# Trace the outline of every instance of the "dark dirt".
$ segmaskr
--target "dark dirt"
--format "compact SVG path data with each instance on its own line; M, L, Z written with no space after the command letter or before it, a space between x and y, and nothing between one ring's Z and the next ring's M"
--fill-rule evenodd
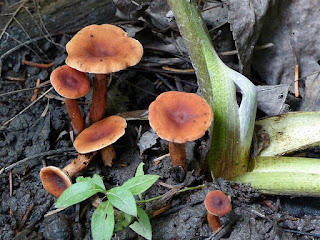
M208 136L187 145L188 166L189 171L185 174L176 168L172 168L169 157L165 157L156 165L153 160L168 153L168 144L154 135L143 138L143 134L151 130L146 120L129 120L125 135L114 145L118 157L112 168L106 168L98 155L79 176L91 176L96 173L103 177L107 189L120 185L133 176L140 161L145 163L144 171L148 174L158 174L161 178L144 194L146 199L167 193L167 199L146 204L146 209L150 216L158 209L170 205L169 209L156 217L152 217L153 239L317 239L320 233L319 200L314 198L297 198L261 195L249 186L218 179L212 183L206 182L204 174L204 157L207 151ZM23 46L3 59L0 86L0 94L0 123L15 118L7 124L2 126L0 134L0 200L0 240L53 239L57 240L76 239L91 239L90 222L94 207L87 201L44 218L45 214L54 209L56 198L47 193L42 186L39 173L44 164L62 168L76 156L69 133L71 126L62 100L53 89L24 112L18 114L29 105L33 90L24 90L35 86L36 81L39 77L42 83L48 80L52 70L64 64L66 52L44 39L36 42L38 46L55 65L47 69L41 69L20 64L23 58L39 63L45 58L34 45L30 45L33 51ZM162 92L172 90L191 92L197 92L198 88L195 75L188 73L183 74L162 69L163 65L181 69L192 68L175 25L167 21L165 15L169 9L164 1L153 1L150 5L131 6L129 11L118 1L114 1L117 7L123 10L122 15L131 21L118 23L144 44L145 52L142 61L136 66L114 74L108 101L108 115L129 111L144 109ZM203 201L207 193L214 189L220 189L232 197L233 211L221 219L224 227L214 238L207 223L206 212ZM211 32L218 52L233 50L235 47L229 25L225 19L226 11L217 17L219 24ZM114 239L138 239L137 235L129 229L114 234ZM56 35L53 40L64 47L75 32ZM221 57L231 67L239 70L239 63L236 55ZM181 187L197 186L205 183L205 188L178 194L174 189ZM91 93L80 100L82 112L87 115L91 98ZM29 160L15 166L10 170L4 168L29 157ZM293 108L298 103L288 97L287 104ZM254 70L253 75L254 82L263 81ZM39 96L52 86L48 84L41 88ZM20 77L25 81L11 81L7 77ZM319 159L319 152L316 148L311 154ZM20 225L29 209L25 224ZM140 142L147 138L150 144ZM36 57L34 50L43 58ZM172 190L161 183L174 187ZM143 20L136 20L140 16L144 16ZM263 109L259 115L264 116ZM12 196L9 190L12 185ZM18 90L22 92L10 93ZM36 155L41 157L30 158Z

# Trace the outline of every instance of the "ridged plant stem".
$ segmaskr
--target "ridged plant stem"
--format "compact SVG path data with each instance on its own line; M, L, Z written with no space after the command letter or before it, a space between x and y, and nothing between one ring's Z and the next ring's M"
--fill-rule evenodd
M250 147L252 138L256 108L256 93L255 88L251 82L243 76L228 68L219 58L214 48L206 26L194 1L180 0L167 0L173 12L178 26L187 48L194 67L202 94L212 108L214 113L214 122L210 130L212 139L208 159L208 165L209 171L213 173L215 177L219 177L230 178L246 172L248 167ZM235 83L246 96L242 98L247 101L241 103L240 110L236 100L236 90Z

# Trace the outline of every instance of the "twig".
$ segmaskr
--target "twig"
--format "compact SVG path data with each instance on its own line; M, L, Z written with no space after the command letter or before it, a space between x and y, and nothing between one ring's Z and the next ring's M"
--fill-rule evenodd
M23 78L10 76L6 76L5 79L13 81L25 82L25 79Z
M54 214L62 211L67 208L69 207L62 207L64 208L59 208L48 212L43 216L46 217L47 217Z
M185 80L184 80L180 78L179 79L180 81L186 83L184 84L189 84L189 85L198 87L198 84ZM169 78L175 79L178 78L176 75L173 76L169 74L163 73L158 73Z
M12 171L9 171L9 196L12 197L13 195L13 182L12 175Z
M298 81L299 77L299 65L296 65L295 68L295 74L294 83L295 97L298 98L299 96L299 79Z
M179 78L175 75L175 78L174 78L176 86L178 91L183 92L184 91L181 83L181 79Z
M275 45L272 43L268 43L260 46L256 46L254 49L254 51L259 50L265 49L268 48L272 47ZM219 55L224 56L233 55L238 54L238 50L230 50L232 51L227 51L218 53Z
M160 69L148 67L139 66L135 66L131 68L137 69L143 71L163 73L167 73L184 74L188 74L193 75L196 73L194 72L189 72L191 71L183 72L180 71L176 72L178 71L173 71Z
M175 91L178 89L176 89L162 76L160 74L156 73L155 75L168 87L171 91Z
M35 88L34 92L30 100L32 102L36 100L38 96L39 90L41 89L37 88L36 89ZM40 84L40 78L38 78L36 82L36 87L38 87Z
M44 87L50 83L50 80L44 82L42 83L38 85L40 86L35 87L22 89L9 92L1 94L0 93L0 97L8 95L17 93L21 92L28 91L36 89L40 89L40 88Z
M170 203L169 205L167 205L157 210L152 214L152 218L153 218L161 214L172 207Z
M187 191L196 190L204 187L204 184L200 185L197 185L199 186L185 188L177 191L175 192L180 193ZM156 197L145 200L138 200L135 202L140 203L145 203L160 199L166 195L164 194L165 195L160 195Z
M170 156L170 153L163 155L154 159L153 162L156 162L161 160L165 158Z
M34 204L31 204L30 206L23 217L18 227L15 232L16 232L16 234L23 228L31 212L34 207Z
M204 12L210 10L214 8L222 7L222 3L219 4L211 7L205 8L207 9L202 9L201 12Z
M192 68L193 69L178 69L165 66L163 66L162 69L174 72L185 73L193 73L196 71Z
M42 98L49 92L54 88L52 87L50 88L37 99L33 102L30 104L16 115L10 119L8 120L4 123L3 124L0 128L0 130L3 130L7 124L8 124L17 117L27 110L39 100Z
M8 166L2 169L1 168L0 174L3 174L1 173L6 172L14 168L19 165L23 164L23 163L28 161L34 158L44 157L45 156L54 155L56 154L68 152L75 151L75 149L73 148L61 148L63 149L53 150L49 150L49 151L37 154L34 155L23 159Z
M320 234L305 232L300 231L296 230L287 229L283 229L284 232L289 232L302 235L311 236L315 237L320 238Z
M49 68L55 64L52 62L47 64L37 63L25 60L22 60L22 63L26 65L35 67L39 68L43 68L44 69Z

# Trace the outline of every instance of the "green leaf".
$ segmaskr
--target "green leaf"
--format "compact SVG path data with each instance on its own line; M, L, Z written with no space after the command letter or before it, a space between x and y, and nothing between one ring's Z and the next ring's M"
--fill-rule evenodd
M117 215L116 220L114 232L115 230L115 232L120 231L124 229L126 227L132 222L133 218L131 215L125 213L121 213Z
M92 178L92 182L94 183L106 191L105 186L102 179L99 175L95 174L94 174Z
M137 176L141 176L145 174L144 173L143 168L144 164L142 161L137 168L135 175L137 178Z
M90 182L97 185L106 191L105 186L102 179L99 175L95 174L94 174L92 178L90 177L88 177L84 178L83 176L79 176L76 180L77 183L82 182Z
M85 181L81 182L73 184L64 191L58 199L55 205L58 208L67 207L73 205L82 201L90 197L99 192L104 192L106 191L99 186L88 181Z
M138 234L147 239L152 239L152 230L149 218L147 214L144 210L139 207L137 207L137 211L139 223L137 221L130 225L129 227Z
M157 180L160 177L157 175L142 175L144 176L140 176L134 177L125 182L122 186L123 187L127 189L134 195L136 195L142 193L152 186Z
M114 212L112 204L108 201L106 201L97 208L92 215L91 226L92 235L94 240L110 240L113 234L114 226L115 223L114 220Z
M126 213L133 216L137 216L137 209L135 200L133 195L130 191L125 188L121 186L110 189L110 190L107 191L107 196L108 200L112 203L112 205L125 213Z

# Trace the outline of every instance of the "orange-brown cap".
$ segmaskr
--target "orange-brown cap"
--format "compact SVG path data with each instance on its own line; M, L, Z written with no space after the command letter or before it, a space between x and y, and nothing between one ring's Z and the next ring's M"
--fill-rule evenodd
M45 189L51 194L56 197L58 197L62 194L64 190L68 188L72 183L68 176L60 169L56 167L52 166L42 168L40 172L40 177L42 181L42 183Z
M126 126L127 126L126 121L124 118L117 116L111 116L106 118L95 123L81 132L78 136L74 142L74 146L76 150L80 153L87 153L99 150L110 145L118 140L122 136L124 135Z
M55 69L51 74L50 79L52 85L57 92L62 96L66 98L73 99L79 98L84 96L89 92L90 88L90 82L88 78L85 73L72 68L67 65L64 65L60 67Z
M226 194L219 190L216 190L209 192L206 197L204 202L207 210L210 214L217 216L223 216L230 212L232 210L232 206L229 198Z
M106 74L112 72L116 72L137 64L141 60L143 53L143 48L139 41L127 36L127 34L120 28L116 26L108 24L104 24L102 25L91 25L86 27L81 30L67 43L66 48L68 55L66 59L66 64L80 71L85 72L101 74Z
M160 94L155 101L150 104L149 109L149 122L151 126L162 139L177 143L184 143L188 141L193 141L203 136L213 120L213 113L209 104L201 97L196 94L172 91L171 91Z

